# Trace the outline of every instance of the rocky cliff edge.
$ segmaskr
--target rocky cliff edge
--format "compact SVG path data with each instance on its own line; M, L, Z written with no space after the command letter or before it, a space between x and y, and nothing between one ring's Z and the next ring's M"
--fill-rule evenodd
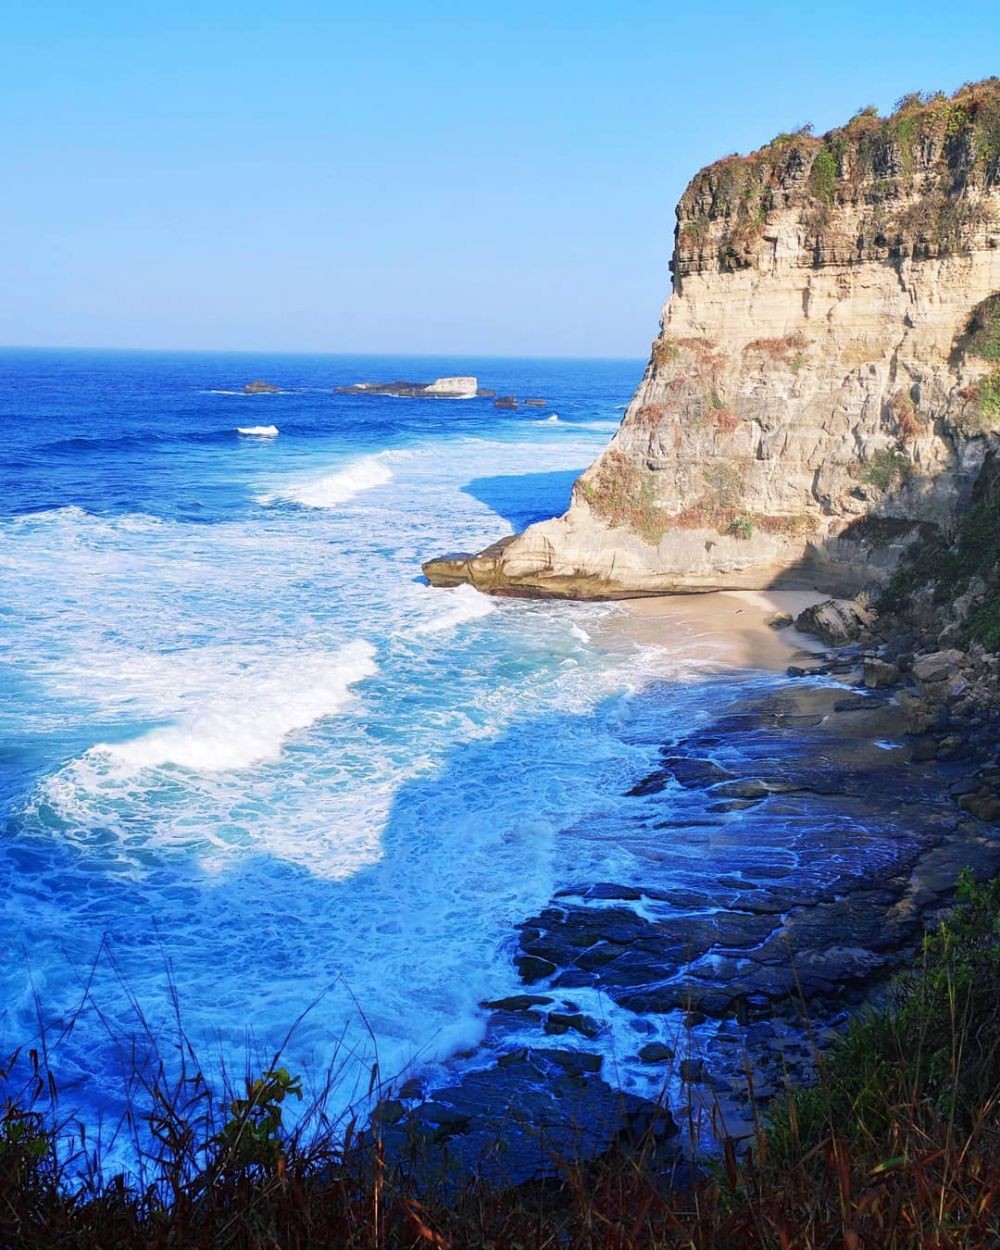
M1000 83L995 77L947 96L907 96L886 119L869 108L821 138L806 130L780 136L750 156L730 156L697 173L677 207L672 291L642 380L610 445L576 483L569 511L474 555L464 553L430 560L422 567L433 585L468 582L490 593L596 598L806 584L847 593L885 582L908 545L953 526L988 455L1000 441Z

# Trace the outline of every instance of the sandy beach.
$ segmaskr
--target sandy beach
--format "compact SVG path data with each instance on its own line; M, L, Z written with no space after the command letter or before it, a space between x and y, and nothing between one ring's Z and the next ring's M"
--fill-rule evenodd
M702 594L639 598L621 601L625 610L616 626L643 643L658 643L676 648L680 640L686 655L703 647L706 660L720 657L720 643L724 643L724 662L736 667L781 670L801 656L825 651L825 647L818 639L800 632L793 627L774 628L768 624L778 614L787 614L794 618L807 607L830 597L820 592L807 590L764 590L760 591L726 591Z

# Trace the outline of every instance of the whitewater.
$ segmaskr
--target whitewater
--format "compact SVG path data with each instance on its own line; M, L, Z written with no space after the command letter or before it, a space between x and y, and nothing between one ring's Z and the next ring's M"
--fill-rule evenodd
M369 377L438 376L457 370L451 361L2 352L4 443L0 524L0 657L2 946L13 955L0 968L0 1044L9 1049L46 1038L59 1079L87 1122L114 1118L126 1104L122 1049L140 1010L152 1031L172 1036L174 986L186 1033L210 1067L263 1063L288 1034L284 1063L309 1075L336 1069L333 1097L339 1108L366 1097L374 1062L385 1079L469 1061L484 1032L482 1002L518 991L514 928L573 879L613 880L628 867L628 850L607 834L627 786L655 759L658 732L633 710L634 695L658 683L664 720L703 716L699 661L633 641L616 627L618 607L487 599L468 587L434 591L420 578L420 559L453 547L477 548L566 507L572 482L606 442L642 368L635 362L485 361L461 364L497 393L546 394L559 417L496 411L488 400L455 405L333 394L333 386ZM248 377L272 379L282 393L247 397L240 390Z

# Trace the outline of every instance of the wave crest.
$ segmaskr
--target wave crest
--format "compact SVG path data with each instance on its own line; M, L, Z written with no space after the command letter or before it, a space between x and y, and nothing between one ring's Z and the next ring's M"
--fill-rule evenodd
M96 744L86 755L105 759L127 772L172 765L199 772L228 771L278 759L287 736L341 710L351 696L351 686L377 672L374 647L366 641L356 641L331 654L302 658L296 657L262 671L258 668L228 683L228 688L175 725L153 730L125 742Z
M289 483L273 493L261 497L260 502L268 504L278 501L295 503L302 506L321 509L335 507L348 501L363 492L389 483L393 478L393 471L386 462L384 453L378 453L352 462L335 473Z
M496 609L496 603L470 585L461 585L453 589L434 591L435 596L447 595L450 606L446 611L415 626L412 631L415 634L435 633L450 629L467 621L480 618L490 614Z

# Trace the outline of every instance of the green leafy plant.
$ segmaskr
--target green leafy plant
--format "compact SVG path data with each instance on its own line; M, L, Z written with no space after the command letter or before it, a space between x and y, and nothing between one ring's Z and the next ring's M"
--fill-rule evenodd
M810 170L809 183L812 194L818 199L827 204L832 200L834 190L839 174L838 163L832 152L825 148L819 151Z
M912 462L897 449L877 449L861 470L861 480L885 493L906 483L912 475Z
M230 1118L216 1138L223 1161L227 1164L275 1167L282 1153L283 1104L288 1096L302 1098L301 1078L292 1076L285 1067L264 1072L263 1077L246 1080L246 1097L234 1099L230 1105Z
M967 328L967 349L971 354L990 361L1000 361L1000 291L979 304L974 310Z
M752 520L747 516L736 516L730 523L728 531L730 535L741 540L748 540L753 537L754 529Z
M1000 419L1000 370L997 370L979 384L978 389L978 404L980 413L990 425L996 424Z

